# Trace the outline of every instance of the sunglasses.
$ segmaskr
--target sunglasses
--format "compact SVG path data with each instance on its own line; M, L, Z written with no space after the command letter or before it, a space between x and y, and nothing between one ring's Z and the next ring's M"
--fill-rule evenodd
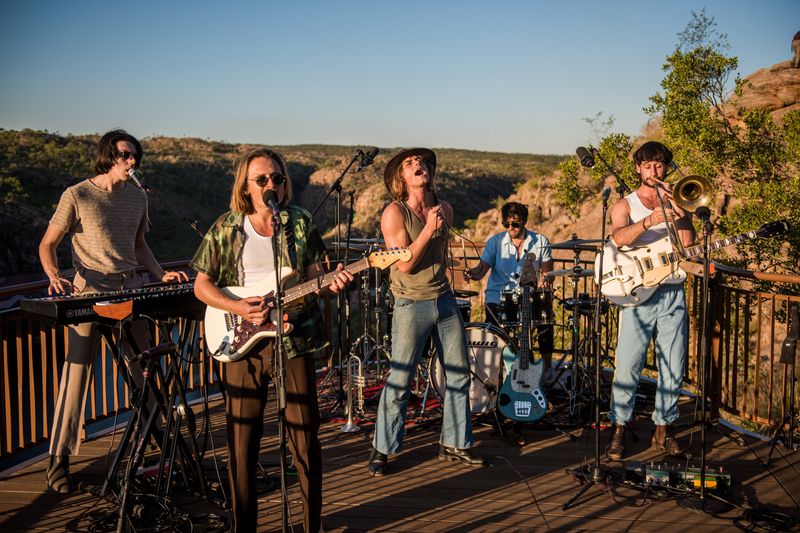
M513 228L517 229L523 227L524 225L523 223L517 222L511 222L505 221L501 223L503 227L508 229L509 228Z
M284 174L276 172L269 175L261 175L254 179L247 179L250 181L255 181L258 186L262 188L267 184L268 180L271 180L274 185L278 186L284 183L287 178Z
M128 151L122 151L117 153L116 157L125 160L132 159L136 160L136 153L135 153Z

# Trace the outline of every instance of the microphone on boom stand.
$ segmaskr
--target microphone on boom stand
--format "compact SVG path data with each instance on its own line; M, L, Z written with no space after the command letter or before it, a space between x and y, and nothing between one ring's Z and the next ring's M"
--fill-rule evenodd
M617 184L616 190L622 198L624 192L630 194L631 190L621 178L614 168L606 161L597 149L590 146L589 149L581 146L576 149L576 154L582 166L586 168L592 168L596 165L595 156L597 156L611 174L616 178Z
M365 152L360 149L356 151L359 159L359 163L358 170L362 170L374 162L374 157L378 154L379 150L377 147L371 147Z

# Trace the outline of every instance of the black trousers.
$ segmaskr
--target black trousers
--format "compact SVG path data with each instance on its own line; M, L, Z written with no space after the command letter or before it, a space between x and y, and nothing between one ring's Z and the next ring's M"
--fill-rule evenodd
M252 351L242 359L225 364L222 378L226 391L226 419L232 504L233 531L241 533L257 531L258 502L257 497L257 466L261 440L264 430L264 411L268 397L268 387L274 371L274 341L270 340L261 351ZM305 531L315 533L320 530L322 503L322 466L321 445L318 437L320 422L313 357L307 356L287 359L285 364L287 403L285 414L289 449L293 456L298 475L304 509L303 523Z

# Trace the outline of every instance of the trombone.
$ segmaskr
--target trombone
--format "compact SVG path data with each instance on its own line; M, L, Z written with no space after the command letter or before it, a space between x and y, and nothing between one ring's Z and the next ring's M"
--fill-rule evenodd
M672 202L686 212L695 213L699 207L709 206L713 198L713 187L711 182L708 178L697 175L684 175L676 165L675 169L681 177L678 181L673 184L670 193L672 198ZM682 243L677 237L677 232L675 228L675 221L673 217L667 217L666 209L670 207L668 199L664 200L659 190L666 187L660 183L656 188L657 195L665 220L669 219L670 223L668 224L669 234L673 247L679 250L681 254L685 255Z
M683 177L673 185L672 190L673 199L675 204L685 211L694 213L700 207L707 206L712 202L713 188L711 182L708 178L697 175L692 175Z

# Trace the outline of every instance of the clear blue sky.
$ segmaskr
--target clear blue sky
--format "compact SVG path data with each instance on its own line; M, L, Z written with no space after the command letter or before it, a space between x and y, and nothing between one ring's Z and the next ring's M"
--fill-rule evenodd
M95 133L122 126L141 138L156 135L197 137L236 143L424 146L536 153L568 153L594 138L585 119L601 112L616 119L615 131L638 134L647 118L642 109L660 88L664 58L672 52L694 9L716 18L718 32L726 33L742 76L790 58L790 39L800 28L800 0L520 1L281 1L241 2L164 0L131 2L0 0L0 128L32 128L72 134Z

